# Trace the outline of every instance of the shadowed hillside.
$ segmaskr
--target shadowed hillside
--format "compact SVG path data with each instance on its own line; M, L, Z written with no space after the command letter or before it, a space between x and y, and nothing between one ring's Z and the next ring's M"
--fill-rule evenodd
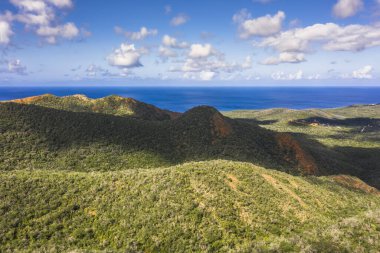
M102 114L64 111L37 106L11 103L0 104L0 135L2 142L1 148L3 155L0 161L2 169L33 168L53 168L83 170L114 170L118 168L147 167L154 167L194 160L207 160L217 158L254 162L266 166L296 173L304 168L294 167L292 161L285 159L273 133L260 127L238 122L224 117L216 109L209 107L200 107L192 109L177 119L169 121L148 121Z

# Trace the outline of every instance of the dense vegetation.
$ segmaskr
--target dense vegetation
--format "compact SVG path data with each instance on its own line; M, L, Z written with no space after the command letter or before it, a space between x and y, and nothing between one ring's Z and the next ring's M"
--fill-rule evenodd
M260 127L227 119L214 109L209 107L199 107L189 111L177 119L169 121L158 121L142 120L130 117L119 117L111 115L65 111L36 106L10 103L0 105L0 139L2 144L0 149L4 155L0 158L0 164L3 169L8 170L31 168L38 169L57 169L83 171L157 167L172 164L177 164L185 161L206 160L220 158L243 161L248 161L274 168L297 172L289 161L284 160L282 156L273 133Z
M11 102L26 104L30 104L62 110L77 112L91 112L114 115L121 116L129 116L147 120L169 120L177 117L180 114L169 111L160 109L152 105L141 102L131 98L125 98L115 95L97 99L91 99L83 95L77 95L62 97L55 96L50 94L45 95L15 100Z
M358 106L329 110L307 110L301 111L282 109L228 112L224 116L212 107L197 107L181 115L156 108L137 101L113 96L95 100L80 96L59 98L51 95L37 97L0 104L0 252L26 251L33 252L215 252L377 252L380 247L380 192L367 184L380 188L380 147L379 132L380 106Z
M0 173L0 214L2 218L0 226L0 251L28 250L41 251L68 251L105 250L109 252L201 252L252 252L256 251L291 252L303 250L307 252L369 252L380 247L380 197L360 190L341 186L331 178L297 177L244 163L223 161L212 161L185 164L174 167L151 170L131 170L119 172L100 172L86 173L38 170L5 172Z
M258 124L263 127L278 132L290 132L301 141L304 145L308 147L310 153L326 167L332 173L338 173L351 174L359 177L374 186L380 189L380 105L358 105L342 108L320 110L322 109L298 110L280 109L258 110L226 112L224 115L250 123Z

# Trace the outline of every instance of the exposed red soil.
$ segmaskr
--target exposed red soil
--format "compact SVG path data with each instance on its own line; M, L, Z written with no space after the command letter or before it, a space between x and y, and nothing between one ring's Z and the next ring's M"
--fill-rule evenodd
M11 102L23 104L29 104L35 102L36 102L43 99L45 97L50 95L40 95L38 96L34 96L21 99L19 99L11 100Z
M223 138L225 138L232 134L233 130L232 127L223 116L219 113L215 113L211 118L212 132L213 137L218 139Z
M293 162L296 161L298 166L302 169L302 173L306 175L318 175L318 167L314 159L307 151L303 149L300 143L289 134L284 133L280 133L275 136L280 149L285 153L284 159L289 162Z
M380 195L380 191L379 191L375 188L368 185L364 182L357 178L351 176L345 175L337 175L335 176L331 176L332 179L339 184L346 187L363 191L364 192L377 195Z

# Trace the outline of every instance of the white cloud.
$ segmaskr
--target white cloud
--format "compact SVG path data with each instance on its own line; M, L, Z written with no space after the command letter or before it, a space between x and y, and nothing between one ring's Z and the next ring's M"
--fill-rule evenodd
M71 6L73 5L71 0L49 0L47 1L60 8L72 7Z
M159 53L160 57L165 58L177 57L179 55L176 52L171 49L167 47L160 46L159 51Z
M164 35L162 40L162 44L167 47L173 48L177 48L181 49L190 47L189 46L188 43L184 42L178 42L177 39L168 35Z
M216 75L216 73L211 71L201 71L199 75L200 79L204 81L209 81L213 79L214 79L214 78Z
M63 8L73 7L73 0L9 0L16 8L17 12L15 13L7 12L7 18L9 22L18 22L24 24L26 29L35 33L45 39L48 43L55 44L59 38L68 39L72 39L79 36L81 32L74 23L70 22L65 24L59 24L59 21L57 17L57 11ZM83 30L84 37L88 36L90 32Z
M135 32L127 33L127 37L129 37L133 40L140 40L144 39L148 36L154 36L158 34L158 30L156 29L150 29L150 30L145 27L143 27L139 30L141 31Z
M27 73L27 67L22 64L21 60L17 59L12 59L14 60L4 60L1 62L0 63L0 73L6 73L22 75L26 75Z
M353 78L358 79L372 79L372 75L373 67L371 65L367 65L357 70L353 71L352 76Z
M239 24L239 37L243 39L247 39L253 36L270 36L276 34L281 31L283 22L285 18L285 13L281 11L274 15L275 16L268 15L254 19L250 19L251 15L245 10L243 10L233 16L233 21Z
M249 19L251 19L251 17L252 17L250 12L246 9L241 9L241 10L233 15L232 19L234 23L239 24L240 24Z
M10 2L14 5L24 9L28 11L41 11L45 10L46 6L46 5L50 5L54 6L58 8L63 8L72 7L73 4L71 0L10 0Z
M46 5L44 1L34 0L10 0L11 3L16 6L25 11L36 12L40 12L38 13L44 12L47 6Z
M115 66L123 69L124 68L128 68L141 67L142 65L140 62L140 58L141 56L138 50L136 50L134 44L128 44L122 43L120 47L114 50L114 52L107 57L108 62L111 66Z
M314 75L310 75L306 78L309 80L317 80L321 79L321 75L319 74L312 74Z
M85 71L87 76L93 77L96 76L101 68L93 64L89 65Z
M283 52L277 57L270 57L266 59L262 62L262 64L267 65L277 65L283 63L298 63L306 61L305 56L303 53L287 52Z
M363 7L364 5L363 0L338 0L338 2L334 5L333 10L335 16L341 18L347 18L353 16L359 12Z
M72 39L78 36L80 32L79 30L74 23L67 23L67 24L59 26L54 27L46 26L42 26L37 29L36 32L39 36L45 37L47 42L51 44L55 44L56 43L56 39L57 37L61 37L67 39Z
M171 25L174 26L179 26L184 24L188 22L190 18L185 14L178 14L177 16L173 17L171 21L170 22Z
M0 19L0 44L8 44L13 33L11 29L11 27L9 23L5 21L1 21Z
M302 70L300 70L295 73L285 73L281 71L273 73L272 72L272 76L271 74L272 79L282 81L295 80L299 80L303 79L304 75Z
M128 38L135 41L140 40L142 40L149 36L154 36L158 34L158 30L156 29L149 29L145 27L141 27L139 31L135 32L124 32L124 30L120 27L116 26L114 29L116 33L121 34L123 34Z
M121 73L111 73L109 70L97 65L93 64L90 64L85 70L85 75L90 78L101 77L113 77L124 76L125 72L123 69Z
M332 23L327 23L325 24L317 24L303 28L292 29L281 33L277 35L266 38L255 44L256 46L273 48L280 52L307 52L311 50L311 44L319 45L321 44L323 49L329 51L361 51L368 48L380 46L380 24L370 25L354 25L342 26Z
M223 73L228 74L228 76L236 76L236 74L244 70L252 69L252 59L248 55L242 63L231 62L227 62L222 54L218 54L211 57L191 58L190 57L185 60L181 66L175 66L170 68L169 72L176 72L183 73L183 77L187 79L191 79L210 80L216 78L216 76ZM223 78L223 74L219 77Z
M213 48L211 44L203 44L205 45L199 44L192 44L190 48L189 57L192 58L206 58L208 57L216 54L216 50Z

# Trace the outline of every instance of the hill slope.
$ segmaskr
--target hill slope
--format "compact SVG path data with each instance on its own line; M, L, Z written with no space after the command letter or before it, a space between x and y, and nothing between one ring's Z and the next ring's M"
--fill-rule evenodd
M71 252L75 251L140 252L298 252L369 252L380 248L380 199L375 191L369 195L366 188L356 189L350 186L336 183L334 178L296 177L287 174L258 167L251 164L227 161L209 161L153 170L133 170L117 172L102 172L86 173L38 170L4 172L0 173L0 216L0 251L32 251ZM350 178L356 182L360 180Z
M0 159L0 168L7 170L30 168L50 168L86 171L97 170L114 170L141 167L156 167L180 163L186 161L195 161L219 158L242 161L249 161L267 167L299 174L320 174L316 166L309 166L308 151L289 135L286 139L290 141L286 142L276 134L258 126L226 118L213 108L209 107L197 107L187 112L175 120L165 121L149 121L132 118L93 113L75 112L52 109L39 106L11 103L0 104L0 129L1 151L4 155Z
M223 113L227 116L247 123L258 124L263 127L278 132L289 132L302 143L302 146L307 146L310 154L317 160L320 167L325 167L329 171L333 173L341 173L354 175L359 177L374 186L380 189L380 105L356 105L347 107L332 109L318 109L300 110L278 109L236 111Z
M44 95L9 101L15 103L37 105L45 107L76 112L90 112L107 114L119 116L129 116L146 120L169 120L178 117L178 113L160 109L152 105L141 102L131 98L125 98L115 95L97 99L91 99L83 95L77 95L62 97L61 97L48 94Z
M341 115L319 110L305 111L271 110L259 112L246 112L243 118L234 113L228 114L238 119L227 118L213 108L205 106L197 107L181 115L169 118L167 112L141 104L144 113L125 113L130 102L114 97L92 100L79 96L61 98L45 96L0 105L0 252L264 252L376 252L380 245L380 192L366 183L380 187L378 164L376 131L357 132L363 121L373 123L375 119L355 119L350 113L359 113L357 109L340 110ZM372 111L367 115L375 115L377 111ZM360 176L364 182L352 175ZM317 117L319 124L314 124Z

